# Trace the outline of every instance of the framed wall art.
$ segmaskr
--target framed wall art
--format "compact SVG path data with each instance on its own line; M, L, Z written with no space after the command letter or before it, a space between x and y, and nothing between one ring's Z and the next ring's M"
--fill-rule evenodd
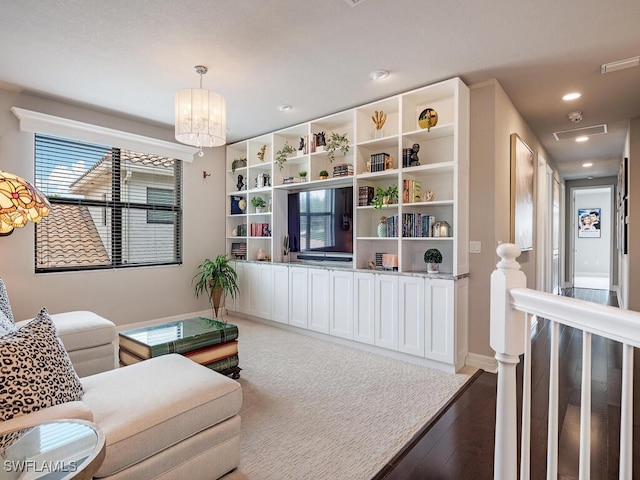
M592 208L584 209L580 208L578 211L578 238L601 238L601 231L600 227L601 223L601 208Z
M534 195L535 161L533 152L528 145L514 132L511 137L511 241L516 244L524 251L533 250L534 228Z

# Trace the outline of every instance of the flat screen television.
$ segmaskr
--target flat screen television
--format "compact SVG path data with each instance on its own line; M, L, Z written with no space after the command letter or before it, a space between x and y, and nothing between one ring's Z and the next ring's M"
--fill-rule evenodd
M314 190L292 193L288 197L288 229L291 252L300 252L297 256L299 260L351 262L353 250L353 230L352 226L353 208L353 186Z

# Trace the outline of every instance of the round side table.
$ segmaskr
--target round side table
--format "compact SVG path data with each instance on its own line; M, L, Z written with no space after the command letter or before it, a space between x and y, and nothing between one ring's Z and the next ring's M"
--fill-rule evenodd
M61 480L66 479L87 480L91 479L102 463L105 455L105 437L98 426L88 421L69 419L49 422L23 429L6 432L0 435L0 479L12 480L21 478L38 479L52 479Z

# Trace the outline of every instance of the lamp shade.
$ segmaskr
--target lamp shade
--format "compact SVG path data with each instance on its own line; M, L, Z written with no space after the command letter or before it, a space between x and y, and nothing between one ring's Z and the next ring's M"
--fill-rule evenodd
M7 235L11 233L14 228L23 228L29 221L37 222L50 213L50 204L44 195L36 188L22 178L10 173L0 171L0 235Z
M226 143L226 103L223 97L213 92L200 88L182 89L176 93L175 102L175 137L177 141L200 148L221 146Z

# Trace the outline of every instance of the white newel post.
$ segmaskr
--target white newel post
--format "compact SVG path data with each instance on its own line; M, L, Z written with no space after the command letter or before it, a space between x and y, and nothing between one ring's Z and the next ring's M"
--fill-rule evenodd
M521 251L517 245L504 243L498 246L497 253L501 259L491 277L490 320L490 344L495 351L498 364L495 453L494 458L494 480L512 480L517 478L517 421L516 366L519 361L519 357L524 351L525 314L511 308L510 289L526 287L526 278L515 259L520 255Z

